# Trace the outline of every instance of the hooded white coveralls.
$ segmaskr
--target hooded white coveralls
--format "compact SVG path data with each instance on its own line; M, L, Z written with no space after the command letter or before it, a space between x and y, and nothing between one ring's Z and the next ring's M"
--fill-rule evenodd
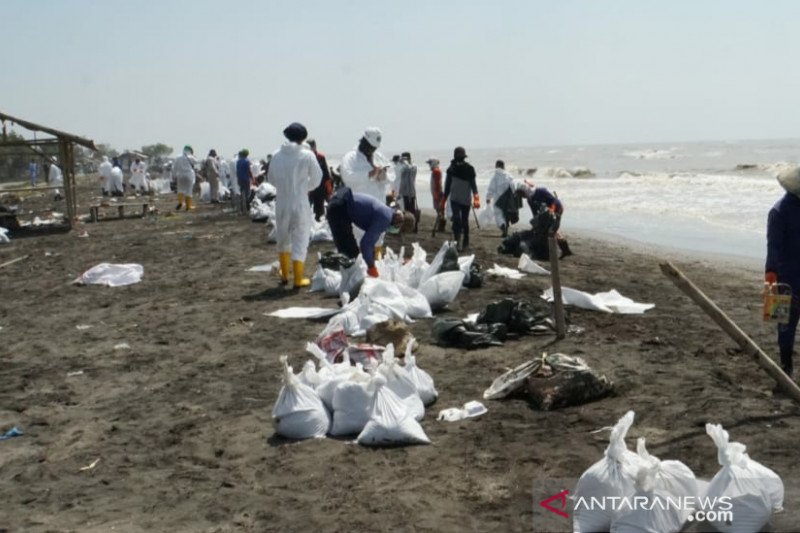
M177 189L177 193L191 197L193 193L193 188L195 180L195 173L194 169L195 159L190 153L185 152L174 160L172 167L172 175L176 181Z
M146 172L146 165L142 160L138 163L134 162L131 166L131 172L130 185L136 190L140 190L144 191L148 189L145 176Z
M103 192L110 192L110 186L112 166L107 156L103 156L103 160L98 169L101 178L102 188Z
M275 202L276 214L276 238L279 253L291 251L291 260L305 262L309 241L312 217L312 211L307 194L318 185L322 177L322 172L315 156L307 146L287 141L274 154L269 166L267 180L277 189Z
M508 188L513 186L513 177L503 169L497 168L490 181L486 194L486 199L488 203L490 201L495 202ZM507 222L502 210L494 204L493 207L494 215L496 224L499 228Z
M373 170L373 166L362 152L357 147L343 156L341 163L341 176L345 186L349 187L353 192L367 194L377 199L382 203L386 202L387 185L391 185L385 173L379 174L382 178L377 180L369 177L369 173ZM375 167L385 167L390 165L389 161L377 150L373 154L373 162ZM354 226L353 231L357 242L364 236L364 231ZM376 243L376 246L382 246L384 241L383 233Z
M109 189L112 193L115 192L124 192L123 183L123 172L120 167L114 166L111 171L110 176L109 185Z

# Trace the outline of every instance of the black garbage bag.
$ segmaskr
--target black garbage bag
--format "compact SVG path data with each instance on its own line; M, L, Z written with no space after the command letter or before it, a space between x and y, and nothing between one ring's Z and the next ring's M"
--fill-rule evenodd
M319 265L326 269L337 271L350 267L354 264L354 260L340 253L331 251L323 253L319 261Z
M479 314L476 324L490 324L501 323L507 325L509 333L524 335L525 334L536 334L547 333L551 331L553 322L550 315L550 305L544 302L533 304L525 300L516 300L509 298L496 302L491 303Z
M511 255L515 257L520 257L524 252L529 254L533 247L534 232L531 230L524 230L526 231L515 232L504 239L497 249L499 254Z
M582 358L559 353L544 355L539 367L527 377L525 385L529 401L535 408L547 411L565 407L585 404L607 396L613 389L613 385L605 375L600 375L590 368Z
M456 318L439 318L434 323L432 327L433 336L438 345L448 347L455 347L463 349L475 349L493 346L502 346L503 342L495 336L492 332L503 334L503 328L499 327L491 327L487 325L480 327Z
M457 271L460 269L458 261L458 253L457 249L453 244L447 247L444 255L442 264L437 274L442 272Z
M479 264L473 261L470 267L470 271L469 276L464 278L463 286L470 288L480 288L483 284L484 279L484 275Z

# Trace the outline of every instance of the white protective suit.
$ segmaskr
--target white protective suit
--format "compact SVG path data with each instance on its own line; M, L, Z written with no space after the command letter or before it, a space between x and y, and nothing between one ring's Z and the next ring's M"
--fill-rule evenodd
M103 161L99 166L98 171L100 175L101 181L102 191L106 193L110 191L111 174L112 170L112 166L107 156L102 156Z
M322 177L322 172L315 155L307 146L286 141L273 156L269 166L267 180L277 189L275 202L276 236L279 253L291 251L291 260L305 262L309 241L312 217L312 211L307 194L318 185Z
M148 190L148 186L146 178L146 164L142 161L137 163L135 162L131 164L131 172L130 185L135 190L146 191Z
M373 165L357 147L343 156L341 163L341 177L344 184L354 192L367 194L377 199L382 203L386 202L387 186L391 185L386 172L379 174L377 179L369 177L369 172L373 171ZM373 162L375 167L389 167L390 163L381 153L376 150L373 155ZM353 231L356 239L359 243L364 234L363 230L354 226ZM376 246L383 246L384 238L383 233L376 243Z
M221 156L218 157L219 175L219 180L221 185L228 189L231 189L230 178L231 178L230 169L227 161Z
M50 165L49 170L48 177L50 187L63 187L63 175L60 168L54 163ZM54 190L54 196L60 196L61 192L59 188Z
M508 188L513 186L513 177L501 168L497 168L490 181L486 194L486 198L487 202L495 202ZM493 209L496 223L499 228L507 222L502 210L494 204Z
M109 191L112 193L117 192L121 193L124 192L123 183L123 172L120 167L114 166L111 171L109 185Z
M195 180L195 172L194 168L196 161L191 152L185 152L175 159L172 166L172 178L176 181L177 193L191 197L193 193L193 188Z

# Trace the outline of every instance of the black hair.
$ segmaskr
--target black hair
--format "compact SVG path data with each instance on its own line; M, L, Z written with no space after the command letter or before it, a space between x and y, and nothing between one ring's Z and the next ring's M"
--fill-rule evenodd
M503 160L497 160L496 163L496 168L500 168L505 169L505 164Z

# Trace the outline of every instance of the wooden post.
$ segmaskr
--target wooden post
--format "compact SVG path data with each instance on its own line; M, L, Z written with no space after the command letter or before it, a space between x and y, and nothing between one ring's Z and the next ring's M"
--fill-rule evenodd
M559 262L557 252L557 247L555 235L550 234L548 238L550 263L551 267L551 280L553 288L553 294L555 310L556 332L557 339L563 339L566 335L566 329L559 270Z
M682 291L686 294L702 309L727 333L733 338L746 353L752 357L758 365L778 383L783 390L797 402L800 403L800 387L782 371L780 367L710 299L691 282L686 276L670 263L659 264L662 272Z

